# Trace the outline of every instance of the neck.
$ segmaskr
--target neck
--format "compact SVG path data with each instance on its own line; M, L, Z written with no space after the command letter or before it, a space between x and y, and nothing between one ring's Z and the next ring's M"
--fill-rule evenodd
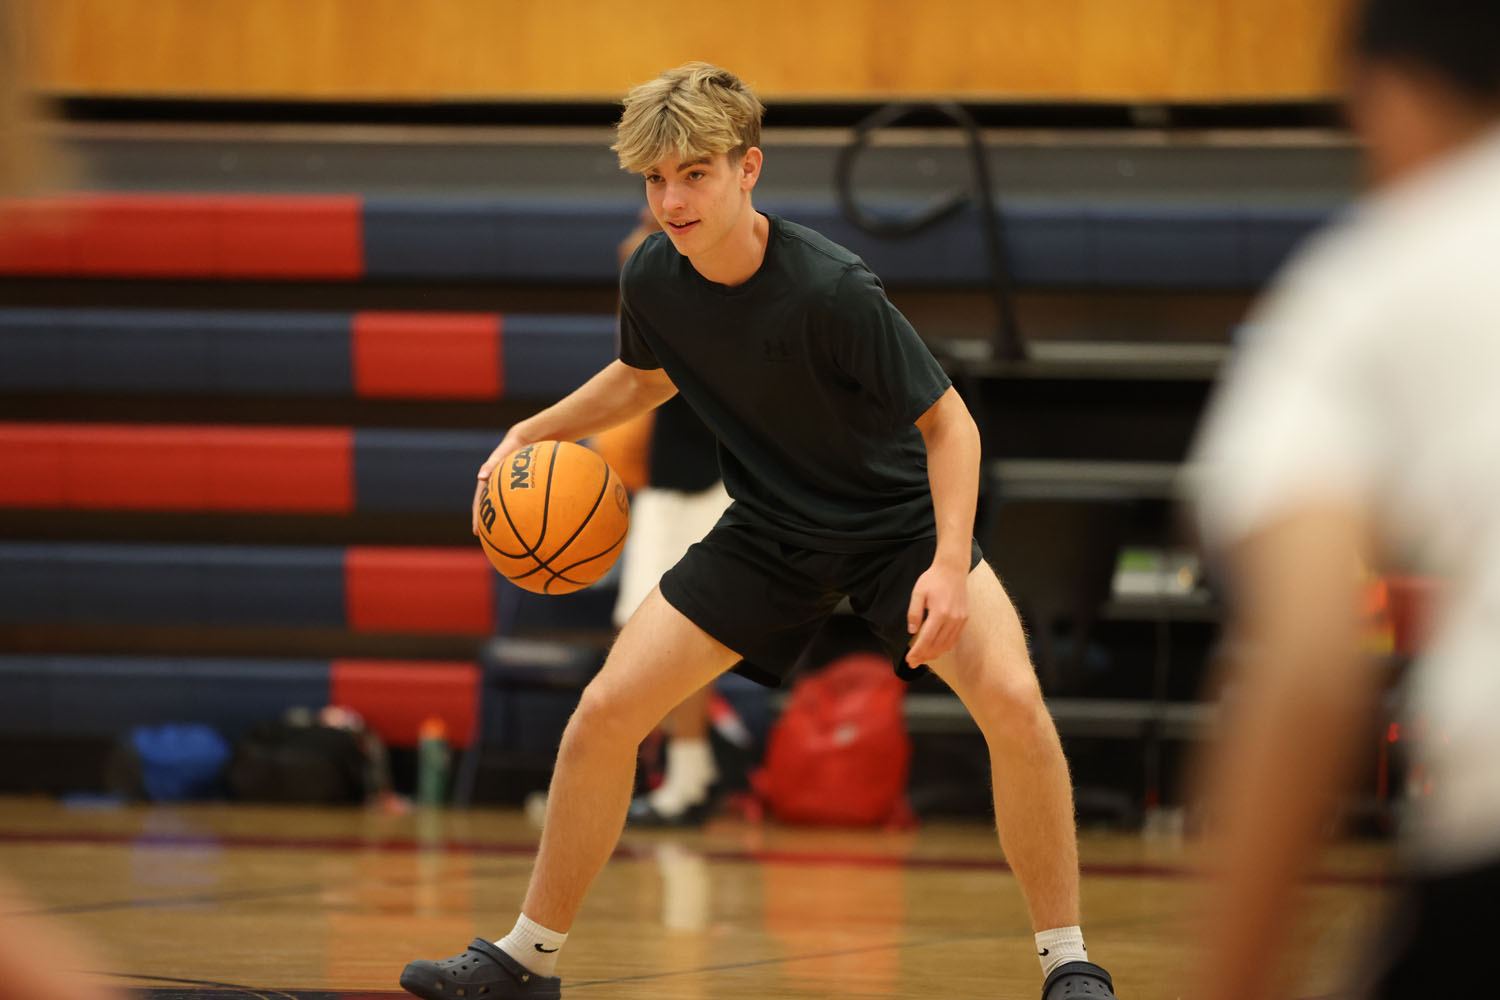
M755 274L763 262L769 233L769 223L766 217L757 212L747 203L745 212L730 232L717 244L702 254L689 258L694 269L707 280L731 287L744 283Z

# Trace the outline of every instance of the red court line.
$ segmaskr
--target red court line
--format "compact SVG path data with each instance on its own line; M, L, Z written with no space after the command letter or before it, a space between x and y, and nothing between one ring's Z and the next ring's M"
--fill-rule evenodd
M353 507L352 430L331 428L235 428L227 427L43 424L0 424L0 430L0 507L218 512L237 511L316 513L349 513Z
M440 851L444 853L501 856L533 856L536 850L535 843L503 843L457 840L427 842L406 838L372 841L354 837L272 837L268 836L133 834L122 832L14 832L0 832L0 843L118 845L145 848L173 849L192 848L227 848L391 852ZM1011 868L1000 858L942 858L838 852L711 849L696 852L708 861L797 866L839 866L860 869L893 869L1007 872ZM1098 863L1082 865L1083 874L1094 877L1196 879L1200 873L1193 869L1160 865ZM1382 887L1389 885L1391 880L1378 874L1319 872L1305 879L1307 884ZM620 844L612 857L616 860L653 860L657 855L653 844Z
M499 314L391 312L359 312L354 315L352 350L355 395L368 398L497 399L502 392L501 355L502 320Z

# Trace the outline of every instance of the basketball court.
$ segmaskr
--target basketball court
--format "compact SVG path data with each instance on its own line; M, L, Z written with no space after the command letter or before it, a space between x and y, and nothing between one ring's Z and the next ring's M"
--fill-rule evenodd
M71 808L38 798L0 802L0 868L19 880L37 906L111 952L99 974L152 1000L246 997L319 1000L406 996L395 983L407 959L451 955L477 934L497 937L509 928L527 880L538 831L518 812L491 810L387 816L371 811L212 806ZM699 833L628 833L591 894L560 964L566 996L682 1000L755 997L1035 997L1041 981L1021 895L982 823L929 823L910 833L792 829L718 820ZM1181 838L1084 832L1081 836L1086 927L1091 954L1109 965L1123 998L1174 998L1194 930L1193 843ZM1306 890L1299 951L1320 957L1303 965L1290 996L1307 999L1338 996L1337 971L1381 907L1387 852L1382 845L1355 844L1328 853Z

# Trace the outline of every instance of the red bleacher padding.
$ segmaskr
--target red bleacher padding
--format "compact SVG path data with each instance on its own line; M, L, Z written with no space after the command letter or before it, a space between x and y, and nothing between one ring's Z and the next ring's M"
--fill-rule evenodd
M415 746L420 726L425 719L435 717L444 720L447 740L452 746L467 747L473 740L478 714L480 671L474 663L405 661L333 660L330 675L330 703L355 709L388 745Z
M95 194L0 203L0 273L25 275L223 278L354 279L364 274L361 198L354 196L144 195Z
M497 576L476 544L471 548L451 549L376 547L350 547L345 560L345 594L347 626L356 631L490 635L495 625L494 582Z
M47 508L326 513L348 513L353 505L352 431L345 429L262 428L213 428L175 426L22 424L0 424L0 506Z
M498 314L386 312L364 312L354 314L352 347L355 393L361 397L412 398L497 399L502 388L501 359L502 320Z

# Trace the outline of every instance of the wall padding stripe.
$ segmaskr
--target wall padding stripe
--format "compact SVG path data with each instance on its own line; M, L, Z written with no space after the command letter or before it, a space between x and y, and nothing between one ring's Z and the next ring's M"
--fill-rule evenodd
M505 431L435 431L359 429L354 434L354 467L357 506L359 510L392 512L449 511L459 513L467 520L473 497L476 471L502 439Z
M328 661L129 656L0 656L0 684L8 694L0 700L0 730L10 733L67 737L94 736L121 738L136 726L199 722L213 726L232 741L256 724L276 720L289 708L300 706L316 708L327 703L330 667Z
M23 391L348 396L352 392L349 314L236 311L59 308L55 309L0 309L0 388Z
M612 248L633 223L638 208L633 202L506 198L101 194L5 203L0 215L0 274L233 279L418 279L571 283L614 282L619 272ZM1008 202L1001 207L1004 240L1015 280L1022 285L1181 288L1247 288L1263 283L1301 240L1339 210L1338 204ZM949 287L982 287L990 277L979 213L972 206L910 239L872 237L854 226L832 200L767 203L764 208L814 229L858 254L888 283ZM868 210L898 217L920 212L921 204L871 203Z
M421 725L424 720L433 716L444 721L447 741L453 746L468 746L473 740L477 726L481 672L475 663L342 659L332 661L330 676L330 702L355 709L390 746L415 746Z
M145 194L89 194L3 203L0 213L0 273L17 275L170 278L306 279L343 280L361 277L365 269L360 196L301 196Z
M388 312L361 312L354 315L352 351L354 384L357 396L375 398L491 399L500 396L504 382L501 358L502 321L498 314Z
M331 513L348 513L353 507L352 431L346 429L40 424L0 424L0 430L0 506L85 509Z
M0 546L0 621L28 623L322 627L342 627L344 620L343 550L330 548L2 542Z
M359 631L413 633L491 634L495 627L495 588L498 577L476 544L470 549L448 549L381 547L350 547L345 558L347 619L350 628Z

